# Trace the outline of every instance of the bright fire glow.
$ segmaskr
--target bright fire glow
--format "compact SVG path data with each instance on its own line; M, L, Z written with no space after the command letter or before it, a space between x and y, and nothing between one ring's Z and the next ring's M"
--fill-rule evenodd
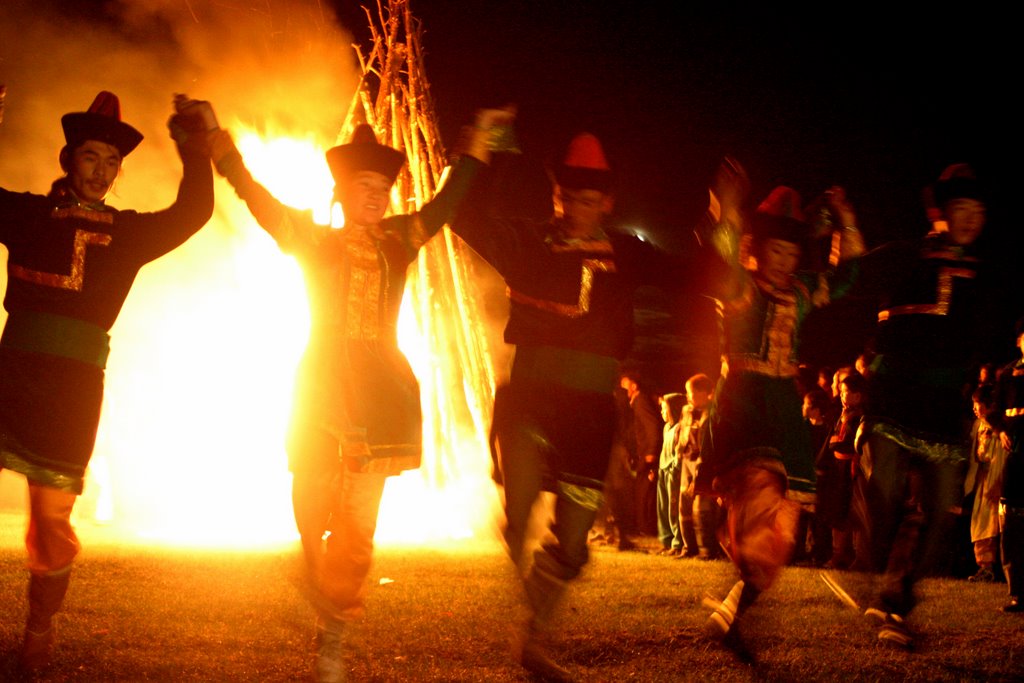
M212 222L180 250L144 268L114 330L103 417L85 494L76 509L77 518L108 522L146 540L178 545L249 547L296 540L290 497L291 482L284 447L295 369L308 335L309 317L302 275L294 259L282 254L223 179L217 179L217 209ZM451 401L437 393L451 390L438 356L453 351L440 345L452 342L423 334L416 310L431 310L432 306L416 306L408 289L400 321L401 345L421 382L426 430L424 467L388 480L376 537L382 543L417 543L492 537L497 503L481 421L448 412ZM332 182L322 151L328 145L283 135L261 135L235 124L235 139L251 173L283 203L312 211L321 224L329 222Z

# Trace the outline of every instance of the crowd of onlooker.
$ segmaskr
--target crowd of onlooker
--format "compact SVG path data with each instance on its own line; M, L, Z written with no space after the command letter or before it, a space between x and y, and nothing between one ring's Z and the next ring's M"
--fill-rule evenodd
M637 543L640 538L655 539L661 544L655 554L674 558L725 559L719 533L724 514L719 498L694 491L701 458L701 430L715 393L715 381L706 374L695 374L685 382L685 392L654 395L643 390L638 373L625 372L621 381L619 437L611 468L618 473L609 479L608 501L591 534L591 541L631 551L651 546ZM852 364L836 368L803 366L799 385L803 398L803 417L812 437L817 478L815 503L803 505L797 545L790 564L836 569L869 570L868 507L865 498L865 465L861 460L855 440L863 417L871 357L862 353ZM975 384L965 388L965 403L974 413L969 429L971 457L963 473L963 503L948 512L956 518L955 534L948 539L944 562L931 571L973 582L1005 582L1001 561L999 509L1008 444L1000 436L992 413L998 409L996 379L1001 371L992 363L980 366Z

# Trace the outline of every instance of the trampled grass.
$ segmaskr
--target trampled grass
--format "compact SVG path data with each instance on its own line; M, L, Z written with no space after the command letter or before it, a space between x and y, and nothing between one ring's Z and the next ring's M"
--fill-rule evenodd
M705 593L720 597L734 581L733 568L725 562L701 563L596 547L584 575L575 583L558 620L557 652L564 663L586 681L1024 681L1024 616L999 613L1006 589L1004 584L973 584L962 580L928 579L921 584L921 603L910 619L919 635L915 653L878 649L873 628L831 594L813 568L790 568L745 618L743 633L757 664L743 664L728 650L703 638L707 610L701 603ZM227 552L179 550L125 543L80 529L85 549L78 560L65 610L60 617L56 663L42 681L311 681L313 615L293 584L298 572L297 548ZM353 681L530 681L509 657L509 637L522 615L515 575L497 543L484 543L471 547L419 548L381 547L367 589L368 615L354 636L361 649L351 662ZM15 664L26 606L22 516L4 515L0 529L0 679L16 680ZM867 589L865 577L847 575L840 577L856 597Z

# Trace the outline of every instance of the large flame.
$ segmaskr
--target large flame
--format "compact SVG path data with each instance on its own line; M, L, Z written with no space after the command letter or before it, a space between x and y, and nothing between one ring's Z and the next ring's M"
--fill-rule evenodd
M104 56L103 86L120 94L125 118L144 128L148 139L125 163L126 173L109 199L114 206L149 211L168 206L180 175L169 139L159 134L173 91L212 100L255 176L287 205L313 209L317 220L340 226L341 216L330 216L331 180L322 154L359 114L377 127L379 136L407 152L412 179L400 178L392 206L411 206L427 201L444 160L422 64L418 29L403 2L379 4L369 53L352 54L351 37L332 22L322 3L292 0L285 5L253 1L182 6L157 0L108 3L111 23L79 16L69 34L63 10L0 2L0 30L8 108L0 131L5 153L0 160L0 185L44 193L56 168L36 161L39 148L57 150L63 142L53 115L95 95L97 55ZM238 545L290 542L295 538L284 444L295 370L308 334L308 306L300 269L258 225L225 181L218 179L215 218L186 244L142 269L113 330L103 413L85 492L76 506L76 520L83 532L96 520L127 539L141 537L177 544ZM485 434L494 373L482 345L494 344L496 336L480 328L451 233L435 237L411 270L401 321L401 344L422 384L425 452L423 469L390 479L380 515L379 541L434 542L492 530L497 494L490 477ZM24 479L0 471L0 503L24 494ZM399 18L410 30L396 30ZM296 131L319 131L315 138Z
M211 224L177 252L146 268L115 327L103 419L80 516L104 521L149 540L174 544L247 546L288 542L296 537L290 502L290 481L283 444L291 402L295 368L308 335L309 317L303 281L296 261L281 252L223 180L217 180L217 212ZM454 350L436 347L451 340L431 340L422 331L434 306L419 300L412 283L406 293L399 323L400 343L421 382L426 430L424 468L388 480L376 537L382 543L416 543L489 536L497 503L486 454L485 419L466 418L449 409L451 401L437 392L464 390L447 384L435 355ZM286 205L312 210L318 223L330 224L332 180L322 154L326 143L279 134L261 134L235 124L237 143L253 175ZM410 268L410 283L417 281L417 268ZM463 324L456 317L441 324Z

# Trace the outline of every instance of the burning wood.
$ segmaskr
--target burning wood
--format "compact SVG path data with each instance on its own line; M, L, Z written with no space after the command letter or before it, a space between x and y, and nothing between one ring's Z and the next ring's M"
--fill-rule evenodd
M402 347L417 372L422 388L425 433L423 471L431 486L439 488L470 475L488 475L490 413L495 387L494 361L479 305L471 294L469 270L473 256L466 246L446 228L420 251L416 267L409 275L401 327L412 314L420 338L411 344L407 333L402 331ZM371 32L371 46L367 53L354 46L363 76L341 131L340 139L347 140L355 126L364 122L373 127L379 139L406 153L408 164L398 177L391 197L393 211L405 213L419 209L435 194L448 166L424 64L421 23L411 14L408 0L378 1L376 11L366 10Z

